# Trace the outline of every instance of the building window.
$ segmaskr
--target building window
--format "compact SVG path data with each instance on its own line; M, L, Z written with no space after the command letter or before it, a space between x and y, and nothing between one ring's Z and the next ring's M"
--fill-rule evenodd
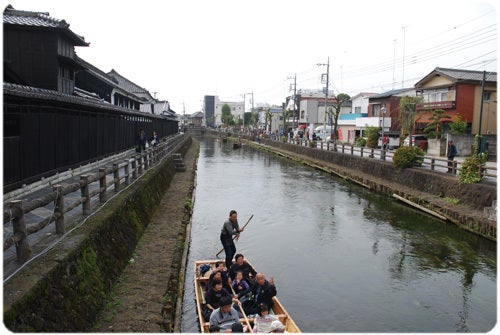
M424 101L429 103L433 102L454 101L455 99L455 92L453 89L452 91L446 90L435 90L433 91L428 91L423 93L423 95Z
M381 105L379 104L375 105L372 105L373 109L373 116L379 116L380 114Z
M354 110L355 114L360 114L361 112L361 107L359 106L357 107L355 107Z
M486 103L486 101L491 101L491 96L492 92L490 91L484 91L483 95L483 99Z

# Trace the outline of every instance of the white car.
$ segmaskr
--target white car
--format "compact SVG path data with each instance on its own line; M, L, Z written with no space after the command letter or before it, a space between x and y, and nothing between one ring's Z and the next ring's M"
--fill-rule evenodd
M420 143L423 142L427 142L427 137L424 135L412 135L412 146L415 146L420 147ZM405 138L403 146L409 146L409 136Z

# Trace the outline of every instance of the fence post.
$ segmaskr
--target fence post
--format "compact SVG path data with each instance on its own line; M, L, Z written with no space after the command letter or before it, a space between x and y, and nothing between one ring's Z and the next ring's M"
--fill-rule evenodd
M363 157L364 153L364 147L361 147L360 152L360 157Z
M345 144L342 144L341 148L342 146L342 154L346 153L345 152Z
M22 200L17 200L9 202L9 207L16 210L20 214L12 219L13 225L13 231L14 237L20 236L19 241L15 242L16 249L17 261L21 264L26 262L30 257L31 253L31 249L28 242L27 237L27 230L24 217L24 213L22 207Z
M431 170L435 170L435 158L431 158L431 169L430 167Z
M119 170L120 168L118 163L114 163L113 166L113 170L114 186L115 192L118 192L120 189L120 177Z
M351 149L350 152L351 150L351 155L354 155L354 145L351 145Z
M99 179L99 184L100 190L99 197L100 203L104 203L107 199L107 192L106 173L106 168L99 168L99 174L102 174Z
M453 165L452 168L452 174L456 174L457 170L457 161L453 161L452 164Z
M144 160L144 169L146 172L149 168L150 151L151 150L148 150L150 149L146 150Z
M137 179L137 155L133 157L131 164L132 174L132 178L133 180Z
M65 230L64 205L64 200L63 189L62 185L53 185L53 190L56 194L55 203L54 213L56 217L55 223L56 231L57 234L63 234Z
M82 204L83 215L87 215L91 214L90 200L89 183L89 175L82 175L80 176L81 182L85 183L84 184L81 188L81 197L86 199L85 200Z
M143 167L143 156L142 152L139 156L137 167L138 169L138 176L142 175Z
M130 182L129 170L129 166L130 164L129 159L126 159L125 162L126 164L124 168L125 178L125 184L127 184L127 186Z

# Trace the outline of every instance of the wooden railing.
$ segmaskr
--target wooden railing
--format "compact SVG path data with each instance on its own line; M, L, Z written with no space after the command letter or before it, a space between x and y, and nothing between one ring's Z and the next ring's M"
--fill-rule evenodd
M66 229L65 213L66 213L81 205L84 217L92 213L91 199L98 197L99 204L105 203L109 197L108 188L112 188L115 194L121 190L124 185L128 185L140 177L149 169L174 152L178 144L182 142L189 135L175 135L160 141L157 146L151 147L140 153L136 153L122 161L100 168L97 173L80 175L80 181L67 185L57 184L52 186L52 192L42 197L29 201L17 200L9 201L3 214L4 225L12 221L13 234L4 240L4 251L15 245L17 260L20 264L25 262L31 257L31 247L28 241L28 236L41 230L55 221L55 229L57 234L63 234ZM46 206L54 202L54 210L52 214L36 224L27 227L25 220L25 215L39 208ZM65 196L80 190L81 196L65 207ZM92 191L93 183L99 183Z

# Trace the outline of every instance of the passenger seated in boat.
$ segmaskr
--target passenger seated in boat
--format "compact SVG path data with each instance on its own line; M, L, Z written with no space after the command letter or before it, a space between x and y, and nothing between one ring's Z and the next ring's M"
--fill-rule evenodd
M239 270L236 274L235 278L232 283L232 287L238 299L242 302L244 301L245 297L250 291L250 286L243 277L243 273Z
M254 325L253 332L256 333L267 333L271 332L271 326L273 322L274 321L278 320L279 322L279 319L274 315L269 314L268 306L264 303L260 304L260 310L259 315L254 318Z
M223 296L220 301L220 307L214 310L210 316L209 320L210 326L219 326L221 332L226 332L232 330L233 324L239 323L239 315L237 311L232 307L232 299L228 296Z
M222 281L223 286L226 290L230 291L230 287L231 281L229 278L228 274L227 269L225 266L225 262L221 261L220 261L216 263L216 267L210 275L208 281L208 285L207 283L206 290L213 286L210 284L212 283L214 279L218 279Z
M272 298L278 293L274 284L274 278L270 277L269 281L265 279L265 275L261 273L257 273L255 277L255 282L251 289L251 295L250 299L246 300L243 305L246 315L252 315L257 314L260 310L260 304L265 303L270 310L273 306L273 302Z
M235 279L236 273L236 272L241 271L243 274L244 279L245 279L250 286L254 283L254 278L257 273L253 267L247 262L244 260L244 256L241 254L236 254L235 257L235 263L232 264L229 270L229 277L233 280Z
M220 302L223 297L228 297L232 300L232 295L225 289L224 289L221 281L217 279L212 281L212 286L205 294L205 300L206 304L204 305L203 312L206 321L208 320L212 312L220 306Z
M210 326L209 327L209 333L216 333L220 332L220 327L217 325L212 325Z
M271 329L270 332L273 333L285 333L285 330L286 328L281 321L277 320L275 321L273 321L271 325Z

